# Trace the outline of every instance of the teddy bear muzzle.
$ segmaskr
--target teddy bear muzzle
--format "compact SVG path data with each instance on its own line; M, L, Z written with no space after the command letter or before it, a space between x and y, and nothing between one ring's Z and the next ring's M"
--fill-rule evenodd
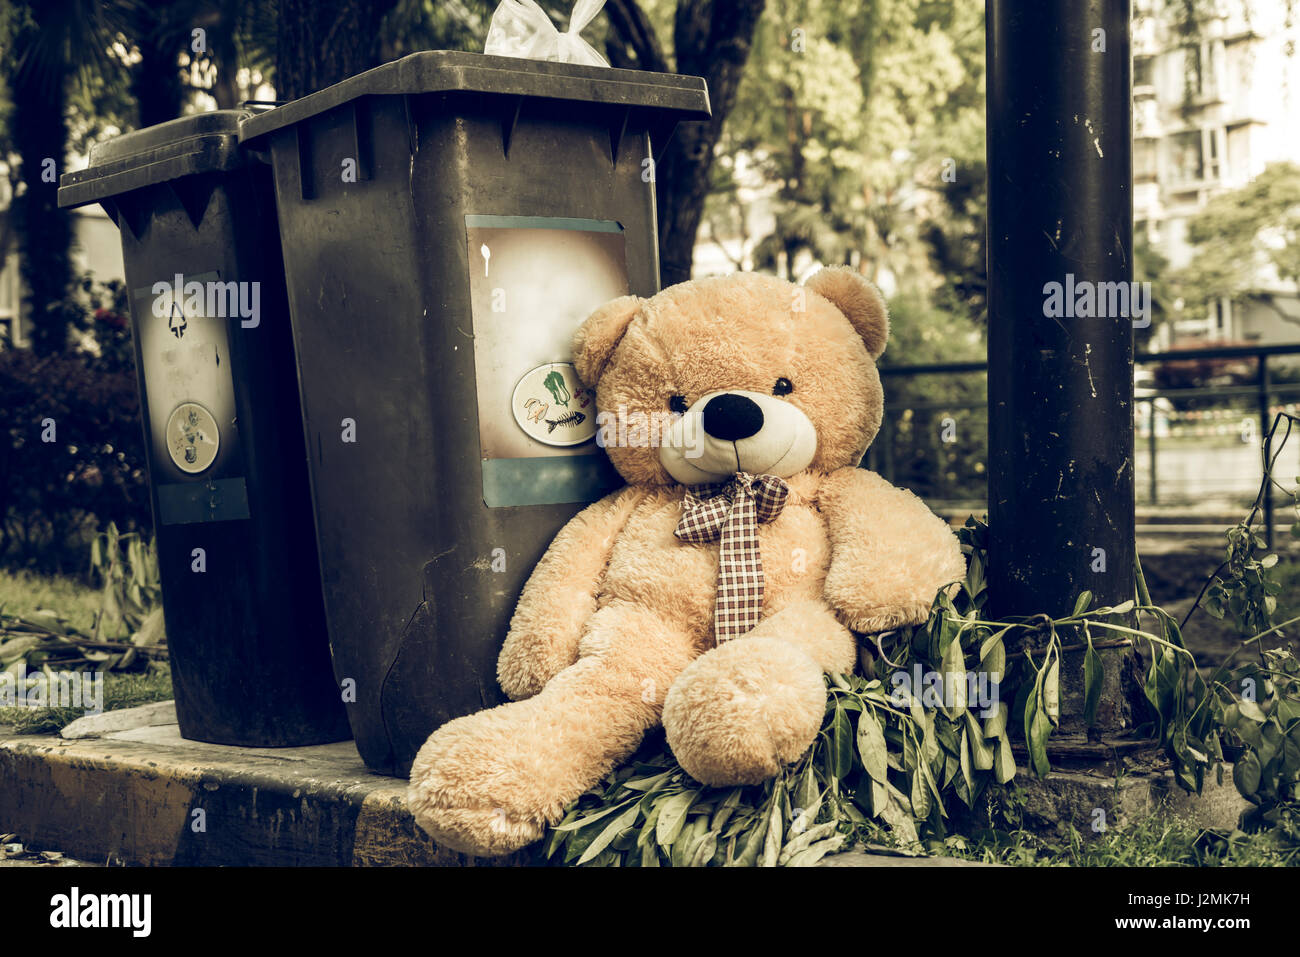
M769 474L784 478L794 475L809 466L817 451L817 430L811 421L798 407L780 397L742 390L719 390L701 396L671 425L659 450L660 463L675 480L689 486L723 480L740 471L756 475Z

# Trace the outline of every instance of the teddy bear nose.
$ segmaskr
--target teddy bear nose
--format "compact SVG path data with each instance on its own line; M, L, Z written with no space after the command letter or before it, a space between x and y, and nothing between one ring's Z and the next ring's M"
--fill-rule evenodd
M762 429L764 422L762 410L755 402L744 396L732 394L722 394L710 399L703 409L702 422L705 432L713 437L727 441L735 441L753 436Z

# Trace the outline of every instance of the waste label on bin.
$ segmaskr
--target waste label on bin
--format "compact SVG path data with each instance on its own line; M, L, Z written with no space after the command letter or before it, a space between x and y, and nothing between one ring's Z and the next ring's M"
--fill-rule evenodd
M225 289L216 271L197 275L163 277L153 285L132 290L135 328L139 341L146 418L151 445L150 458L158 494L160 523L164 525L249 518L248 499L237 438L235 399L228 324L221 309L211 308L209 291Z
M597 432L593 389L586 387L580 380L572 363L547 363L530 371L517 383L512 402L512 410L516 421L527 434L547 445L559 447L579 445L593 438Z
M630 291L623 229L617 222L568 218L470 215L466 217L484 501L490 507L586 502L598 498L622 484L604 452L594 442L597 427L594 393L579 381L572 363L571 348L574 331L599 306Z

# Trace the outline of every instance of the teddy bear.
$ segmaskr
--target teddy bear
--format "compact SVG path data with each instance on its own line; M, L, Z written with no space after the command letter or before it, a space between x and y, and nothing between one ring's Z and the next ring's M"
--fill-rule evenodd
M912 494L857 466L882 422L883 392L876 366L890 332L885 304L875 287L851 267L830 267L798 285L758 273L706 278L671 286L650 298L620 297L597 309L574 334L573 359L579 377L596 391L597 422L634 421L634 427L601 428L602 445L627 485L581 511L558 533L522 591L499 657L498 680L511 702L445 723L423 745L412 766L407 803L417 822L438 843L478 857L509 854L539 839L566 807L634 752L649 729L661 724L680 767L705 786L759 784L799 758L816 739L826 704L825 674L851 672L857 660L857 633L875 633L925 621L937 592L965 576L965 561L952 529Z

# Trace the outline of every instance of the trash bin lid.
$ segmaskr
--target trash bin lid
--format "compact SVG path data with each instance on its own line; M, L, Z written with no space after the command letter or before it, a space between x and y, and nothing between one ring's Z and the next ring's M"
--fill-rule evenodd
M92 146L87 169L66 173L61 177L58 201L59 207L73 207L101 201L148 186L199 173L226 171L245 164L249 161L240 147L238 136L240 121L256 114L250 110L221 110L187 116L121 135Z
M707 88L703 77L598 67L453 51L427 51L411 54L279 107L249 118L240 125L240 141L245 143L362 97L430 93L463 93L552 99L586 103L642 108L653 111L669 128L682 121L709 119L711 113Z

